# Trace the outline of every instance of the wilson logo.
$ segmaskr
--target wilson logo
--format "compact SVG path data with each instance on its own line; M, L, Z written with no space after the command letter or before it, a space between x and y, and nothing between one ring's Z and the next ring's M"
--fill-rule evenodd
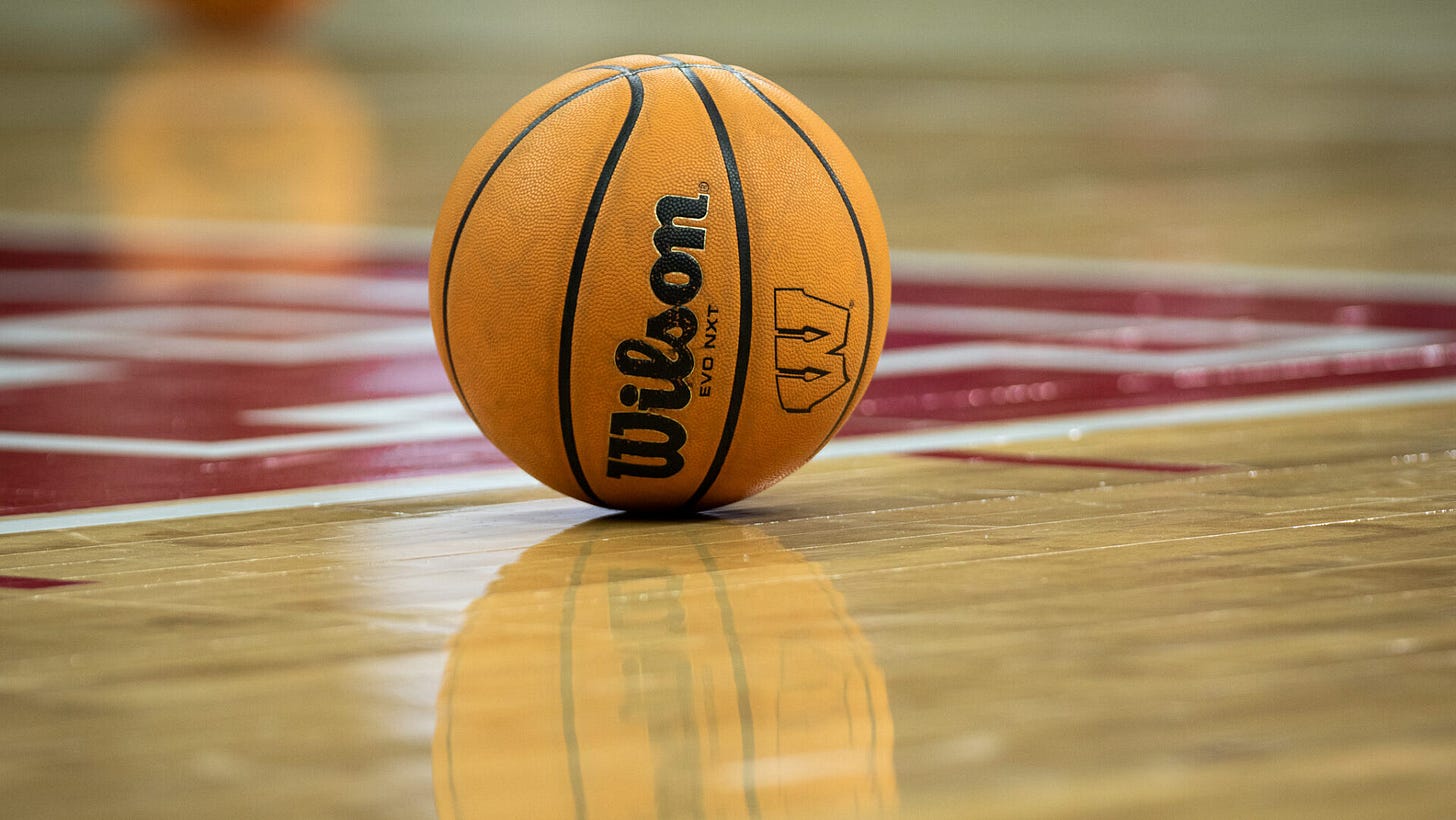
M687 407L692 391L689 382L694 369L694 354L688 346L698 331L698 316L687 306L701 290L702 273L698 260L687 251L705 249L706 228L676 224L679 219L698 221L706 218L710 199L706 193L696 197L664 196L655 203L658 226L652 237L658 256L647 276L652 293L666 308L646 320L644 337L623 340L615 350L615 362L618 372L631 380L618 391L621 404L632 409L611 414L606 472L609 477L667 478L679 472L685 464L680 450L688 435L680 422L667 413Z
M775 355L777 389L781 408L792 413L808 412L842 388L848 381L847 365L843 351L848 333L850 310L810 295L801 289L775 289Z

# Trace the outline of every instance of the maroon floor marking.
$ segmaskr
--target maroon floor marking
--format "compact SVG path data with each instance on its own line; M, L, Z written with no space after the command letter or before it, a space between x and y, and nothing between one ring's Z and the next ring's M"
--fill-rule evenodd
M41 589L53 587L91 583L87 581L39 578L19 576L0 575L0 588L17 589Z
M189 254L119 260L107 254L101 238L78 234L69 248L33 248L6 238L0 224L0 394L0 517L506 468L510 461L471 428L449 398L451 386L428 339L426 249L350 260ZM1093 275L1057 284L1026 285L1014 270L998 276L918 278L914 265L898 267L894 303L912 320L892 325L885 345L900 363L877 374L841 436L913 432L999 421L1456 378L1456 297L1420 299L1350 293L1279 294L1209 281L1181 289L1101 285ZM959 453L957 459L1100 469L1194 472L1214 467ZM1002 321L976 325L987 309L1032 310L1011 333ZM274 410L336 408L290 425L268 420ZM1273 343L1300 339L1328 344L1283 349ZM377 399L377 416L348 409ZM949 345L962 345L963 362L948 361ZM925 308L972 308L976 313L936 313ZM207 443L219 446L216 457L197 456ZM404 331L400 347L380 343ZM342 444L318 445L314 433Z
M967 461L979 461L999 463L1101 469L1129 470L1159 472L1184 473L1202 472L1218 469L1218 466L1094 459L1082 459L1046 457L1029 454L995 453L976 451L924 451L913 455Z

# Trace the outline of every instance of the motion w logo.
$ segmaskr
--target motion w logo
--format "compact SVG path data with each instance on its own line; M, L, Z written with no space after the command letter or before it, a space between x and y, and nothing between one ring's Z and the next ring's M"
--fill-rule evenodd
M848 333L849 309L809 295L802 289L775 289L775 352L777 389L781 407L789 413L806 413L848 383L847 366L843 351Z

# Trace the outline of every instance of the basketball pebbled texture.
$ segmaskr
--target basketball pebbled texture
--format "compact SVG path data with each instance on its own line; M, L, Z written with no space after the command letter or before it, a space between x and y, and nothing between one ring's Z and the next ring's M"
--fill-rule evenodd
M470 151L449 190L435 231L430 263L431 311L441 359L464 406L487 437L523 469L552 488L593 504L625 510L705 509L756 494L804 464L842 426L869 383L883 343L889 304L889 257L882 221L867 181L844 144L821 119L785 90L752 72L689 55L638 56L578 68L531 93L500 117Z

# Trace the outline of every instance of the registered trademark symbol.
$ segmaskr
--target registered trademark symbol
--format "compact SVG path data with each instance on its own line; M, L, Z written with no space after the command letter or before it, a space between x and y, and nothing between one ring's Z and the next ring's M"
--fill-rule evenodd
M699 192L705 194L709 192L709 183L705 181L700 181L698 184L698 188Z

